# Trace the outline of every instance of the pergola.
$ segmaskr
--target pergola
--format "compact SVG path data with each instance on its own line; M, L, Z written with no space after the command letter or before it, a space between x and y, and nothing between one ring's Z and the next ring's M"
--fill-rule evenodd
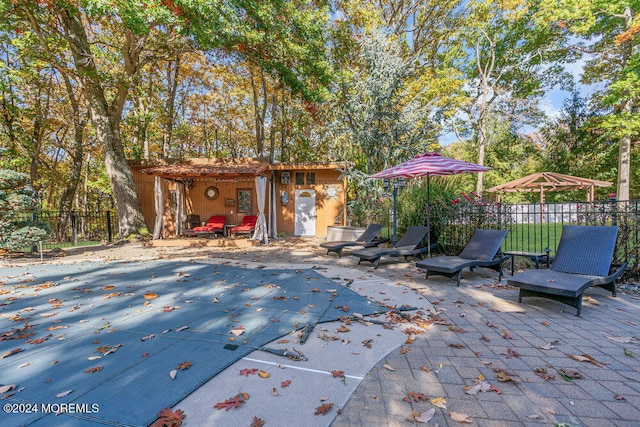
M540 192L540 204L545 202L544 196L545 192L552 192L574 190L585 189L588 203L594 201L594 193L595 187L607 187L613 184L610 182L578 177L551 172L542 172L526 176L491 188L486 191L496 193L499 202L501 193L518 192L523 193L536 192Z

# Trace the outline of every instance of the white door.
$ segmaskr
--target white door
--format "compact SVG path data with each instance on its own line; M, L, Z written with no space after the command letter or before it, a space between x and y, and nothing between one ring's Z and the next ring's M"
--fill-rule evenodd
M316 236L316 194L315 190L295 190L295 221L294 234L297 236Z

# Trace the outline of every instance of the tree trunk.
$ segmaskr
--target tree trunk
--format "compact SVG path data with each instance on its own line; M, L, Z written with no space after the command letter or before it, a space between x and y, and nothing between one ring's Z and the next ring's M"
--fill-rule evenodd
M170 157L170 151L172 140L172 134L174 122L175 108L175 100L178 86L181 58L180 54L176 54L175 62L173 61L169 61L167 66L168 98L168 104L167 108L165 132L163 136L163 158L167 158Z
M87 102L96 136L104 154L106 171L109 178L114 198L119 227L119 234L122 238L137 234L149 234L143 215L132 172L128 164L120 137L119 128L121 120L121 109L109 107L92 54L86 33L79 14L71 14L63 9L59 15L66 29L66 35L72 51L75 65L82 78L86 93ZM127 90L121 87L122 92Z

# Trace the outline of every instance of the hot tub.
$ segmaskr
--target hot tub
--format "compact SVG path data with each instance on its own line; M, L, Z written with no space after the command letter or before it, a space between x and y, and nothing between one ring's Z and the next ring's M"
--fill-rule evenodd
M334 241L355 241L365 230L365 228L348 226L327 226L327 242Z

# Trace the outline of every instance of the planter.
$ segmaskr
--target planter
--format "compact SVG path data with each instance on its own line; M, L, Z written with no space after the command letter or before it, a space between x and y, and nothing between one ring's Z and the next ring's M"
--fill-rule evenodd
M348 226L327 226L327 242L334 241L355 241L365 230L365 228Z

